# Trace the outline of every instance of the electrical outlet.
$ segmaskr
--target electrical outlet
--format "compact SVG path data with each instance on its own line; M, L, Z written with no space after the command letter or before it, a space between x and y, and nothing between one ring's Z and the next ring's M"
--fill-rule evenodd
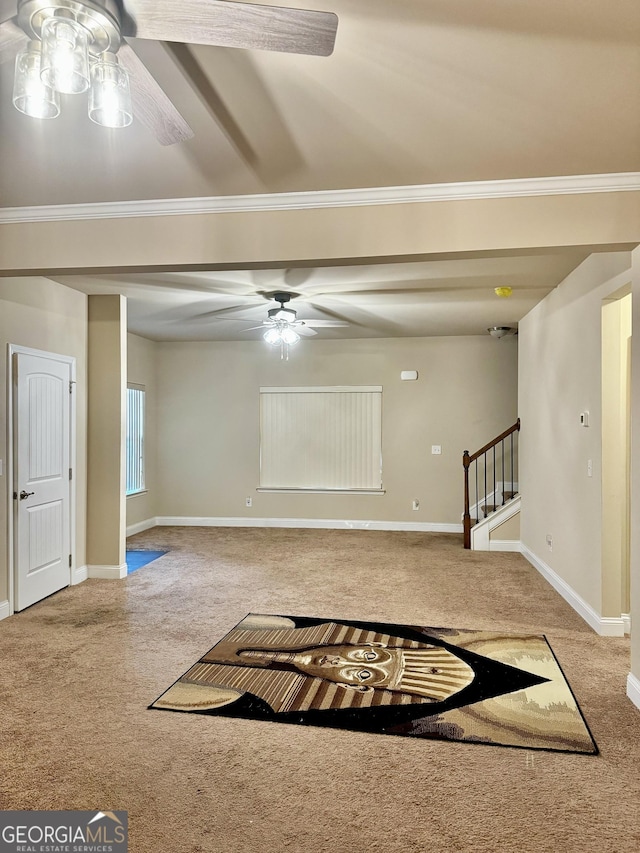
M432 455L441 455L442 453L442 449L440 445L432 445L432 450L431 448Z
M587 460L587 474L588 478L593 476L593 464L591 459Z
M546 538L546 542L548 547L548 550L551 551L553 550L553 539L552 535L548 534L547 534Z
M248 508L252 507L252 497L246 497L245 500L245 506Z
M419 510L420 505L420 501L418 499L414 499L412 503L412 509L415 511Z

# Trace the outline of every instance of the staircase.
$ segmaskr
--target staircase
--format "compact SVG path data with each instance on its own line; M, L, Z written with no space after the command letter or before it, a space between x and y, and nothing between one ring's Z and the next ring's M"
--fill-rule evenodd
M515 424L473 454L465 450L463 456L464 478L464 503L463 524L465 549L471 548L489 550L490 531L519 512L520 504L517 469L518 461L518 440L520 428L519 418ZM471 505L471 497L475 497L475 503Z

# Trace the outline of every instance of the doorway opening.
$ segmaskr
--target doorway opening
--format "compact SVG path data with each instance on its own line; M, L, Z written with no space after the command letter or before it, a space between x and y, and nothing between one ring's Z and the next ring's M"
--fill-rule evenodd
M602 609L603 615L622 619L626 633L630 633L630 517L631 407L631 294L629 286L603 302L602 311Z

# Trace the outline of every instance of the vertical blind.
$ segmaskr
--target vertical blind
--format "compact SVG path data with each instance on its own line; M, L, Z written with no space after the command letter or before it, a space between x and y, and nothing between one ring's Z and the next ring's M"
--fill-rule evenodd
M322 387L260 388L260 487L265 488L279 488L333 490L380 490L382 486L381 456L382 408L382 386L354 386Z
M144 471L144 429L145 389L130 386L127 390L126 423L126 495L145 490Z

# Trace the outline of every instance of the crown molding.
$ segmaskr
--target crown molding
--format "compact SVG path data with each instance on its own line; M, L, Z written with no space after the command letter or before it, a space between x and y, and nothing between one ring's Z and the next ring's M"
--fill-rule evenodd
M499 198L635 191L640 190L640 172L581 175L470 182L463 182L391 187L360 188L340 190L166 199L0 208L0 224L179 215L271 211L419 203Z

